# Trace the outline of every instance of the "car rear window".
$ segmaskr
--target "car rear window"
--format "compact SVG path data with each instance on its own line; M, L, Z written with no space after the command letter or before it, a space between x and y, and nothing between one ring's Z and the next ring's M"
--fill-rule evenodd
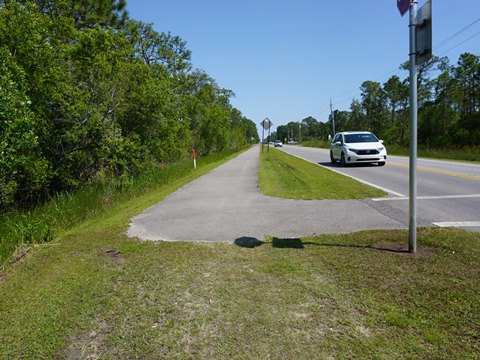
M378 140L374 135L369 133L364 133L366 134L346 134L345 137L345 143L354 143L373 142L377 142Z

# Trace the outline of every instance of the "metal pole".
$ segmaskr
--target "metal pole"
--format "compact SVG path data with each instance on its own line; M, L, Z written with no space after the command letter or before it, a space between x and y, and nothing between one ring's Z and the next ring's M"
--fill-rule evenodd
M262 124L262 147L261 145L262 152L263 154L264 148L264 128Z
M267 152L269 152L270 137L270 126L268 129L268 137L267 148Z
M416 17L418 0L412 0L410 7L410 19L409 23L410 37L410 118L410 124L409 179L409 253L416 253L416 232L417 224L416 209L417 187L416 168L417 170L417 84L416 44Z
M332 108L332 102L330 98L330 107L332 119L333 129L333 136L335 136L335 115Z

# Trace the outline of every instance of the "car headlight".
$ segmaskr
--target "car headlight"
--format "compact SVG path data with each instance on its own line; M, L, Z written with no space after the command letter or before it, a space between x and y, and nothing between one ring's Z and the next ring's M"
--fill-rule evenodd
M379 152L384 150L384 147L379 147L381 148L377 148L377 152L378 150Z
M357 154L358 150L357 149L347 148L347 150L352 152L356 154Z

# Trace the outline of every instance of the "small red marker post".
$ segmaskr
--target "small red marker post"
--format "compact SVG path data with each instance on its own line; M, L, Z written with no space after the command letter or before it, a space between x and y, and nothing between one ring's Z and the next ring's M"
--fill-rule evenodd
M194 169L196 169L196 151L193 147L192 150L192 157L193 161Z

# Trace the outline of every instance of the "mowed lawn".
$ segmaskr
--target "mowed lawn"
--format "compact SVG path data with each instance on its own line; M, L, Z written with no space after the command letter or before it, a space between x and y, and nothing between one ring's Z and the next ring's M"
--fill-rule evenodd
M415 256L405 251L408 238L407 231L372 231L343 235L327 235L298 239L267 239L263 241L246 240L232 243L144 242L125 237L127 222L145 199L139 196L97 219L84 224L50 243L33 247L5 270L0 277L0 359L46 358L115 359L187 359L266 359L324 359L392 359L407 358L476 359L480 351L480 234L450 229L420 229L418 233L418 252Z
M358 199L385 196L385 192L362 183L291 155L276 149L270 149L269 152L264 151L260 156L259 183L260 188L264 194L284 198L309 200L316 199L335 199L339 200Z

